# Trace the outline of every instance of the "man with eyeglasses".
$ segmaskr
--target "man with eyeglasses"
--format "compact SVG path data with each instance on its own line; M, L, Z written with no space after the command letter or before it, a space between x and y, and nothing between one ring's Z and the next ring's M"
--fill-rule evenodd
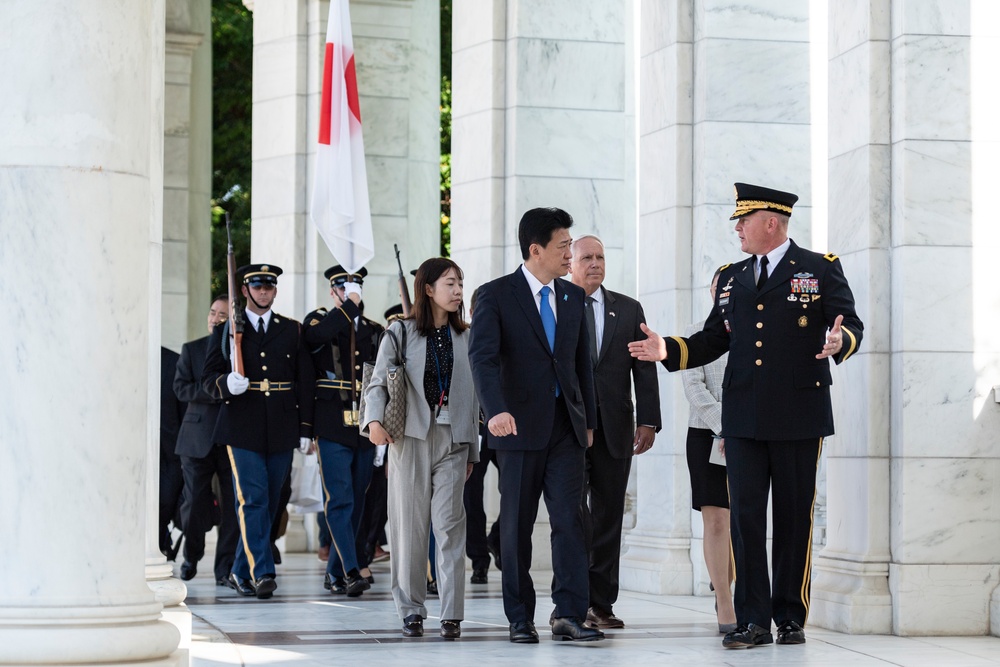
M229 581L239 595L269 599L277 587L269 534L272 522L280 512L279 499L282 485L290 472L293 451L296 446L307 452L312 446L313 387L314 379L310 357L301 345L300 323L272 311L280 268L270 264L253 264L239 268L238 275L246 302L241 347L244 374L237 373L230 358L229 323L216 327L211 338L202 381L206 393L223 400L213 436L214 442L227 446L233 473L240 538Z

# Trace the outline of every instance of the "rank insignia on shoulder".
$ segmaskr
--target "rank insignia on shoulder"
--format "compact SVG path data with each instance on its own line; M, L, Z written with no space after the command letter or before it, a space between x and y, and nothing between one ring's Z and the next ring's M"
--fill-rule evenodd
M824 255L824 259L825 259L830 262L833 262L837 260L838 256L832 253L827 253L829 254Z
M314 326L319 324L320 322L320 320L314 318L309 321L309 326Z
M720 267L718 270L720 272L725 270L731 266L733 265L730 263Z

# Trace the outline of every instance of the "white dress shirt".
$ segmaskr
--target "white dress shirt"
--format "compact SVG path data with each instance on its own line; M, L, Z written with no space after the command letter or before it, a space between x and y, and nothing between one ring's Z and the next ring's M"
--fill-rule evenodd
M521 268L534 298L536 308L540 309L541 297L540 292L543 286L548 286L550 289L548 297L550 307L556 322L558 321L556 305L555 280L550 281L547 285L543 285L522 263Z
M258 327L258 320L263 318L264 322L264 329L266 333L269 324L271 315L271 310L266 311L264 315L258 315L246 308L245 313L245 318L249 325L256 331Z

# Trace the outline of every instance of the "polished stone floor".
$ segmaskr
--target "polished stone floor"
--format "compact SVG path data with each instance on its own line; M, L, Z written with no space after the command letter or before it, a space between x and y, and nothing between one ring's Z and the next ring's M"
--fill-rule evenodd
M403 640L388 585L388 562L372 566L376 582L372 589L356 600L328 594L322 587L323 567L313 555L287 554L278 569L278 589L272 600L241 599L231 589L217 587L211 577L210 559L204 562L206 571L188 583L188 606L193 614L192 667L219 667L235 665L443 665L675 665L765 665L835 667L894 665L921 667L1000 665L1000 637L913 637L847 635L807 627L808 642L799 646L765 646L747 650L724 650L720 643L710 597L653 596L623 592L615 610L629 626L624 630L608 631L608 641L586 644L550 642L545 623L552 608L542 591L548 587L549 573L540 573L535 577L540 593L536 617L542 640L539 645L511 645L507 638L507 626L502 609L499 571L491 570L488 585L468 585L462 638L452 643L437 637L438 619L433 616L425 621L426 637ZM430 615L438 612L437 599L432 597L427 604Z

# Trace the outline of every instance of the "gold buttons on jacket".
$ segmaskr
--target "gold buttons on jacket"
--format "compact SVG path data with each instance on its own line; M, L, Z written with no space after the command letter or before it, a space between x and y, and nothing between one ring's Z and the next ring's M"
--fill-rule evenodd
M755 362L755 363L757 366L761 366L762 364L762 360L758 359Z
M821 384L818 380L816 383L817 388L818 387L822 386L821 385Z
M756 324L756 328L761 329L763 328L763 323L761 322L757 322Z
M762 347L762 341L756 341L755 346L758 348Z
M757 308L760 312L761 311L764 309L764 305L762 304L757 304Z
M260 351L260 357L266 357L266 353L262 351L261 353Z
M268 370L266 365L262 366L262 371L266 371Z

